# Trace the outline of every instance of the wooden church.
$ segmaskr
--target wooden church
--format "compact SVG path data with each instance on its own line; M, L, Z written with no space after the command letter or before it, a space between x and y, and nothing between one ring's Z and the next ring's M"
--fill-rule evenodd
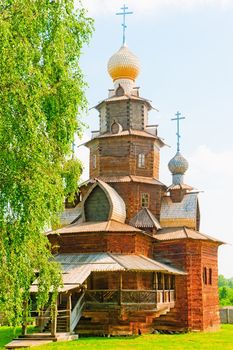
M54 327L57 332L65 331L93 335L124 335L148 333L155 330L164 331L199 331L214 330L219 327L219 315L217 253L221 241L199 232L200 218L198 199L198 192L184 182L184 175L188 168L188 163L178 150L175 156L169 163L169 169L172 175L172 183L169 187L159 181L160 150L165 144L158 134L156 125L148 125L148 114L152 108L150 101L140 96L139 88L134 84L141 68L138 59L125 44L108 61L108 71L114 83L114 88L109 91L109 96L95 107L99 113L99 130L94 132L91 140L85 144L90 150L90 173L89 180L82 184L75 206L67 206L62 216L62 228L48 234L56 259L62 265L64 285L59 294L57 320ZM40 325L42 330L49 330L49 322L45 316Z

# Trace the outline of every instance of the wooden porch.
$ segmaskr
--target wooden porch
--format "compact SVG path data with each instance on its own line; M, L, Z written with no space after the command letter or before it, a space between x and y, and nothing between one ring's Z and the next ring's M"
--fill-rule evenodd
M53 336L58 332L71 332L88 334L90 328L97 326L97 324L105 323L104 318L109 319L108 323L117 326L124 320L130 324L137 323L139 318L144 320L144 323L152 323L154 317L159 317L161 313L168 312L174 307L175 301L175 276L167 274L148 272L144 273L120 272L95 272L90 275L83 285L81 289L70 290L66 292L60 293L55 310L48 309L41 312L36 321L41 332L50 332ZM87 318L91 319L88 325ZM150 319L147 318L150 312ZM50 316L53 312L53 317ZM102 321L102 314L104 316Z

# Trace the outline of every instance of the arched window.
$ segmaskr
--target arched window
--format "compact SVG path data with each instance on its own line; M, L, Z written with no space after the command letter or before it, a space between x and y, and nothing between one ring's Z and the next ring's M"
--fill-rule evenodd
M124 90L120 84L116 91L116 96L121 97L119 96L124 96L125 93Z
M108 199L103 189L98 186L96 186L92 191L86 200L84 204L85 221L90 222L107 221L109 216L110 208L110 204Z
M121 132L122 132L122 126L118 123L114 121L114 122L111 126L111 131L113 134L117 134Z
M141 153L138 155L138 167L141 168L145 168L145 154Z

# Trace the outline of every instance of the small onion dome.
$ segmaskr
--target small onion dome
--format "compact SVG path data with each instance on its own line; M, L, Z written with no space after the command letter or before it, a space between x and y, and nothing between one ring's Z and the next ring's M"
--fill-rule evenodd
M140 70L140 63L138 58L130 51L126 45L124 45L109 59L108 64L108 72L111 77L114 81L118 79L129 79L135 81L135 80L139 74Z
M168 164L168 167L170 171L173 175L178 174L185 174L186 170L187 171L189 164L188 166L188 161L182 156L180 152L177 152L175 156L172 158Z

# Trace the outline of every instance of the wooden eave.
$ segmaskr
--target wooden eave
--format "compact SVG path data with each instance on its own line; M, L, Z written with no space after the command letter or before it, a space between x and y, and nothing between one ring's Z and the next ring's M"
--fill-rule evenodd
M163 140L159 137L151 134L143 130L140 130L131 129L127 130L124 130L120 133L116 134L106 133L98 136L91 139L85 143L83 145L89 148L90 144L98 140L111 138L124 137L138 137L154 139L154 140L158 141L159 145L161 148L165 146L167 146L166 145Z
M151 105L151 101L147 99L138 96L130 95L126 95L126 94L122 96L117 96L115 95L105 99L101 101L96 105L93 107L91 108L94 108L98 110L98 112L103 103L115 103L121 101L127 101L127 100L143 102L148 105L148 110L152 110L153 109L157 111L159 110L155 108Z
M130 183L128 182L140 183L158 186L162 186L165 189L167 189L167 186L160 181L154 178L130 175L120 176L100 176L95 178L91 178L80 184L80 187L88 185L90 183L95 183L96 179L99 179L107 183Z
M188 240L197 241L202 241L214 243L219 245L226 244L226 243L206 234L200 233L200 232L190 228L183 226L179 227L175 227L161 228L163 229L156 231L158 232L152 236L159 242L172 241L184 241Z

